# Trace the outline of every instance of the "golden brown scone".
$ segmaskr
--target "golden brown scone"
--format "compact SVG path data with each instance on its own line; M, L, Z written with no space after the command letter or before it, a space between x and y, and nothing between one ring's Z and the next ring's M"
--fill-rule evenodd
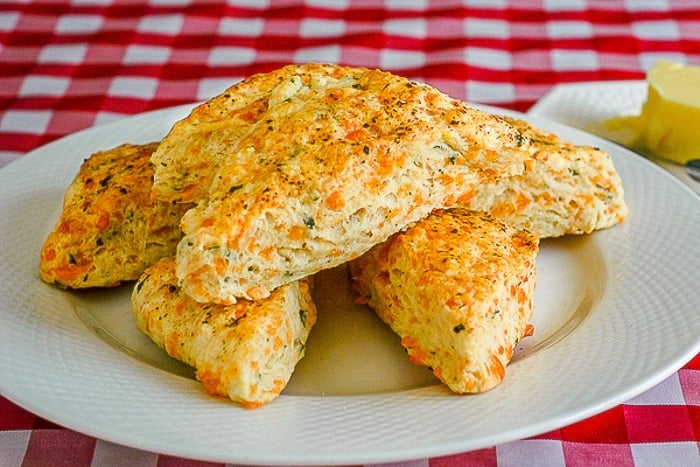
M311 74L296 76L299 66L288 68L289 77L269 93L286 97L271 99L265 112L233 147L213 133L203 150L225 153L206 198L184 216L182 226L185 236L178 246L176 271L184 290L198 301L231 304L238 298L263 299L276 287L348 261L439 207L451 206L463 198L471 198L477 185L493 183L498 177L522 173L528 141L506 122L449 97L431 87L378 70L310 65ZM201 120L203 113L217 112L211 106L193 113Z
M411 361L432 368L434 374L453 391L459 393L473 393L485 391L497 385L505 376L505 368L511 359L515 347L522 338L532 334L531 320L536 276L536 258L538 251L538 239L529 233L504 224L486 214L456 209L436 211L413 227L392 237L350 264L354 287L360 294L360 301L368 303L376 312L401 338L401 343L407 350Z
M177 243L182 236L179 225L182 215L191 205L156 202L151 200L150 192L153 172L149 159L158 143L141 145L124 144L109 150L98 152L86 159L65 194L61 215L54 229L45 240L40 255L40 275L43 280L63 288L111 287L124 281L137 280L144 269L162 257L174 254Z
M527 163L523 174L478 187L474 197L465 205L472 209L486 211L507 223L530 231L541 238L561 236L567 234L583 234L610 227L623 221L628 213L628 207L624 200L624 193L621 180L609 155L598 148L573 144L562 140L556 135L537 129L527 122L516 118L503 117L531 141L532 160Z
M174 258L170 257L160 261L146 271L136 285L132 293L132 309L138 328L171 356L196 368L196 375L209 393L224 396L249 408L259 407L275 399L286 386L298 361L303 357L308 334L316 320L316 310L312 300L308 281L304 280L291 283L279 288L267 299L255 302L242 300L231 306L196 303L178 287L174 269Z

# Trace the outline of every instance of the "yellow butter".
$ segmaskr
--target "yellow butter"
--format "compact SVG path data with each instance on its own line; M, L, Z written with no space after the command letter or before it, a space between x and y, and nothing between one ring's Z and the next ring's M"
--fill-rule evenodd
M635 148L649 154L683 164L689 160L700 158L700 67L687 65L668 61L659 61L647 74L648 91L647 99L643 106L641 115L623 120L631 125L637 134L631 145Z

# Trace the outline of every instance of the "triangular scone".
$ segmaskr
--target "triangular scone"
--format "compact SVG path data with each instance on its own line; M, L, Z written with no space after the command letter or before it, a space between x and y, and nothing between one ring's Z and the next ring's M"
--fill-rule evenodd
M179 225L182 214L193 205L153 201L150 195L153 171L149 160L158 143L140 145L126 144L93 154L83 162L78 173L68 188L63 201L62 212L53 231L47 236L41 250L39 272L43 280L63 288L109 287L139 278L144 269L163 257L173 255L182 235Z
M473 393L485 391L497 385L505 376L505 370L519 341L532 333L531 319L536 275L537 238L526 232L499 222L488 215L456 208L449 210L437 211L404 232L397 234L350 263L353 285L360 295L359 301L368 303L376 312L401 338L401 343L407 350L411 361L432 368L433 373L453 391L459 393Z
M207 197L183 217L182 227L185 235L177 250L177 274L186 292L198 301L230 304L241 298L263 299L276 287L348 261L437 208L454 205L461 197L471 198L477 185L492 183L499 177L517 175L523 171L528 141L508 123L448 96L431 87L382 71L350 69L338 78L312 74L310 78L289 76L293 89L285 82L285 98L267 111L232 148L220 147L231 152L221 161ZM240 160L256 160L242 169ZM219 137L214 132L210 137L213 142Z
M275 399L286 386L298 361L303 357L309 332L316 320L316 310L311 298L309 282L305 280L294 282L279 288L267 299L255 302L242 300L231 306L196 303L178 288L174 270L174 259L170 257L160 261L146 271L132 292L132 309L138 328L171 356L194 367L198 378L209 393L224 396L249 408L259 407Z
M467 207L488 212L507 223L528 230L541 238L561 236L567 234L584 234L618 224L626 218L628 211L621 180L615 169L610 155L598 148L565 142L555 135L538 129L522 119L503 117L531 141L532 160L527 163L523 174L499 180L492 184L479 186L469 203L465 203Z

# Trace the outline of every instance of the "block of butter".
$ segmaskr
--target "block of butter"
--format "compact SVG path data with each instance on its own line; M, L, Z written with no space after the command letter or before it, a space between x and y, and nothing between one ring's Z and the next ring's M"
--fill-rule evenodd
M630 145L642 152L678 163L683 164L689 160L700 158L700 67L682 64L664 60L656 63L647 74L648 94L640 115L634 119L634 125L637 135Z

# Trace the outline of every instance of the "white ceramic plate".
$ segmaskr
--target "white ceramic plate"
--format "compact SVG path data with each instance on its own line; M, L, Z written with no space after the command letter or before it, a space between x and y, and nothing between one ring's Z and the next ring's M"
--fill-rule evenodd
M129 288L87 293L64 292L41 282L37 274L39 248L59 213L62 194L86 155L125 142L146 142L163 136L174 121L188 113L185 106L136 116L69 136L32 152L0 170L0 342L2 394L25 408L59 424L117 443L178 456L245 464L343 464L385 462L444 455L488 446L552 430L597 413L633 397L672 374L700 351L700 307L698 253L700 246L700 199L675 179L646 160L604 140L549 121L533 118L534 123L572 141L597 145L611 152L624 182L632 214L624 224L591 235L542 242L539 260L534 336L522 342L502 384L488 393L470 396L453 395L435 381L426 369L409 364L396 338L368 309L353 305L343 269L325 272L319 279L317 297L321 317L308 342L307 357L300 363L285 393L269 405L252 411L206 394L189 369L167 357L135 329L128 308Z
M630 143L636 135L631 131L622 127L615 127L605 123L608 119L623 116L639 115L647 96L647 83L643 80L622 80L618 81L588 82L563 84L556 86L544 96L528 111L528 115L538 115L588 132L611 140L623 145ZM690 178L681 165L656 158L653 161L674 175L700 195L700 183ZM698 157L700 157L700 148L698 148Z

